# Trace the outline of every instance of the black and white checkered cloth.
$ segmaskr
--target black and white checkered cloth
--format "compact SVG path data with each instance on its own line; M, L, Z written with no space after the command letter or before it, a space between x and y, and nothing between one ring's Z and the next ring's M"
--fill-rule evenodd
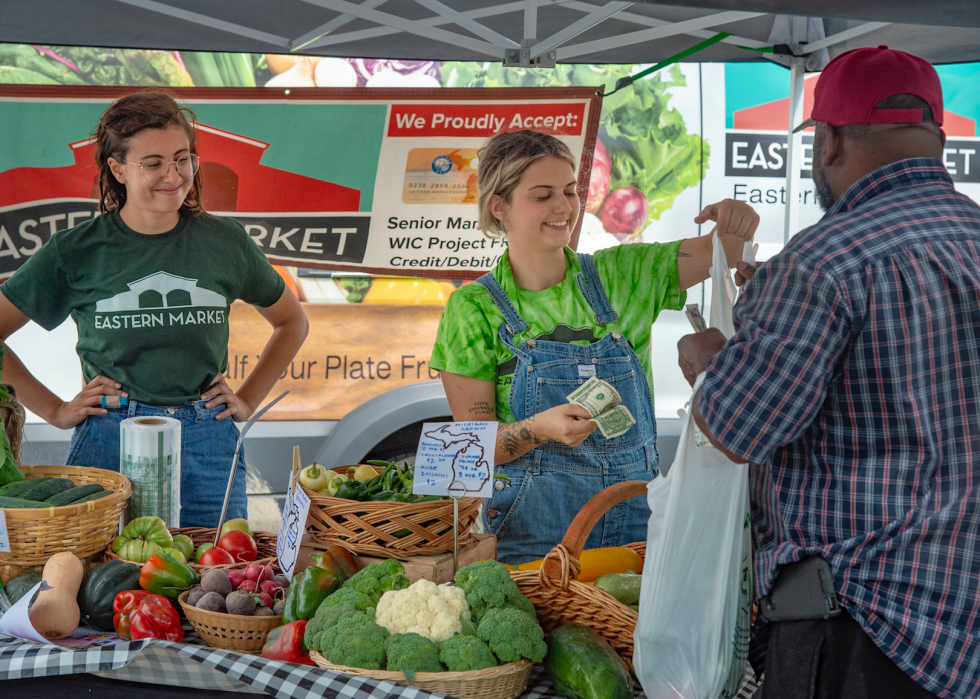
M279 699L306 699L310 697L322 697L352 699L441 699L442 695L428 693L415 687L332 673L319 668L265 659L261 657L214 649L205 645L189 625L185 625L185 643L177 643L148 639L95 648L68 650L54 646L28 642L0 634L0 681L58 675L92 673L106 678L209 690L218 690L271 695ZM533 668L527 689L521 699L561 699L541 666ZM753 677L747 679L736 699L749 699L758 686ZM643 699L642 689L637 685L635 699Z

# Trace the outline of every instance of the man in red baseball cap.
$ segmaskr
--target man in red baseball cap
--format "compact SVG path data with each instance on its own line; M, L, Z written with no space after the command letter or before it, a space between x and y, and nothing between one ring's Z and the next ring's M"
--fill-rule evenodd
M943 165L943 105L939 77L926 60L880 46L850 51L831 61L817 82L812 119L799 128L814 125L813 178L825 216L756 270L739 268L750 279L735 309L736 336L727 341L717 330L687 336L679 342L680 366L691 383L704 372L692 406L697 423L711 443L737 462L748 462L754 533L754 582L760 611L752 642L765 650L763 698L980 697L980 602L980 477L980 206L956 191Z

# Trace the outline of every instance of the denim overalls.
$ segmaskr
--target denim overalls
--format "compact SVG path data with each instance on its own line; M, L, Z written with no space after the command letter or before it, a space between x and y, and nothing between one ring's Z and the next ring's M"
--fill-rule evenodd
M573 518L591 497L608 486L627 480L650 480L656 475L659 459L650 391L644 369L626 338L614 328L618 317L612 308L597 273L592 255L578 254L582 271L576 279L600 326L610 324L614 330L589 346L530 339L519 345L514 340L530 326L522 320L496 279L489 273L476 280L487 289L506 320L497 331L505 344L516 355L518 363L511 386L510 407L517 422L566 402L567 395L593 374L613 385L637 422L627 433L606 441L597 428L582 444L573 448L552 439L511 462L496 467L496 473L510 477L510 482L495 480L493 496L484 506L484 529L497 537L497 559L513 565L544 557L563 537ZM649 511L645 498L632 498L612 508L593 529L585 548L618 546L646 539Z
M132 417L169 417L181 421L181 526L215 527L219 518L235 448L240 432L232 417L217 421L214 417L227 408L223 403L207 409L201 399L189 405L169 407L153 406L130 401L128 406L108 410L105 415L89 416L74 429L66 463L79 466L102 468L118 472L120 468L120 425L123 420ZM243 444L226 518L247 518L245 449Z

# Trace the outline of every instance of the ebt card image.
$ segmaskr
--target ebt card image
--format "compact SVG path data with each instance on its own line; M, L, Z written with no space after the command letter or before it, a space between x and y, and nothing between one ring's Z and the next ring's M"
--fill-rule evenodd
M402 199L405 204L475 204L479 197L477 171L477 148L414 148L408 153Z

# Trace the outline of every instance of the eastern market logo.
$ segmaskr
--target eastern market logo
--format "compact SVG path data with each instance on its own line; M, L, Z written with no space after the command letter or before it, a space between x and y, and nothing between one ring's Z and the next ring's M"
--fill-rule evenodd
M358 214L361 194L359 190L261 164L261 158L270 144L199 123L197 127L197 141L205 187L205 207L208 211L232 216L241 222L254 240L269 258L294 262L337 262L362 263L366 248L370 217ZM74 164L62 167L19 167L0 172L0 279L8 277L56 233L97 215L98 173L94 159L94 138L68 144L74 155Z

